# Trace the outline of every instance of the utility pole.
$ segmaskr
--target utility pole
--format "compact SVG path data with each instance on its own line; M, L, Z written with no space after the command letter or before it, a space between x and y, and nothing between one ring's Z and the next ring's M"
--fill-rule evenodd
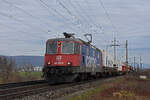
M126 70L128 70L128 40L126 40Z
M137 63L137 72L139 72L139 63Z
M112 40L113 44L111 46L115 47L114 48L114 67L116 67L116 56L117 58L116 53L116 47L121 45L117 44L118 41L117 41L115 37L113 42Z
M134 71L136 71L135 64L135 55L134 58Z
M140 68L142 71L142 57L140 55Z

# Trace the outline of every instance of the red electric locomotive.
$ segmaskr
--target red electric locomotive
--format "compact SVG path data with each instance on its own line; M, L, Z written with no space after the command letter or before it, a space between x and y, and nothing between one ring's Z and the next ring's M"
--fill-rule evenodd
M102 54L101 54L100 50L88 43L83 41L84 40L73 38L69 35L71 34L65 34L65 38L61 38L49 39L46 44L46 48L45 61L43 70L43 74L46 80L49 80L49 82L55 82L53 83L64 82L70 82L83 78L87 78L88 75L93 75L101 71L102 66L101 57Z

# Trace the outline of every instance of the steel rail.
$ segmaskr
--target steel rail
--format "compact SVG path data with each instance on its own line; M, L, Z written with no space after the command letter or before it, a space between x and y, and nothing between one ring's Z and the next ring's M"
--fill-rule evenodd
M72 83L56 84L51 85L47 82L45 80L45 83L43 82L35 84L35 83L31 85L28 84L28 85L19 86L11 87L6 88L6 87L2 89L1 87L0 92L0 100L11 100L17 98L21 98L25 96L28 96L38 94L44 93L50 91L54 91L60 89L74 86L88 83L96 81L98 79L93 79L95 80L89 80L78 82ZM102 78L100 79L101 81L106 79L107 78ZM110 79L113 78L112 76Z
M31 92L32 92L36 93L34 92L35 90L37 94L37 92L42 92L39 90L43 90L44 88L49 86L49 84L44 80L37 80L35 81L31 81L21 82L15 83L1 84L0 87L0 100L10 100L14 98L24 96L22 95L26 96L32 94Z
M34 81L28 81L22 82L10 83L4 84L0 84L0 89L5 89L17 87L30 85L39 84L46 83L46 80L36 80Z

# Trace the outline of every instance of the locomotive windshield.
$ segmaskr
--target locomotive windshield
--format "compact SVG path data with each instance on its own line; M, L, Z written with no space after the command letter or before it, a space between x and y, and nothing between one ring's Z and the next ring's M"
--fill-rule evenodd
M47 53L50 54L56 54L57 52L57 42L50 42L49 44L48 42L47 49Z
M73 48L74 50L73 46L74 48L74 43L72 42L64 41L62 44L62 53L65 54L73 54L74 52Z
M79 54L80 53L79 44L80 43L75 43L72 41L65 41L59 42L61 43L59 46L59 44L57 41L53 42L54 41L50 42L47 44L47 54L58 54L56 53L61 52L63 54Z

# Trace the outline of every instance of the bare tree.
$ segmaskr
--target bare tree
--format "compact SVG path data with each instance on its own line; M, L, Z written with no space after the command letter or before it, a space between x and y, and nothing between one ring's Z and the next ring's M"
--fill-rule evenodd
M12 81L11 80L12 74L15 72L16 68L16 64L14 60L12 58L0 57L0 75L1 81L6 82Z
M35 78L37 77L32 76L32 74L34 71L34 66L33 65L29 63L25 63L22 67L23 68L21 68L24 73L24 78L23 76L24 80L24 81L33 80L37 79Z

